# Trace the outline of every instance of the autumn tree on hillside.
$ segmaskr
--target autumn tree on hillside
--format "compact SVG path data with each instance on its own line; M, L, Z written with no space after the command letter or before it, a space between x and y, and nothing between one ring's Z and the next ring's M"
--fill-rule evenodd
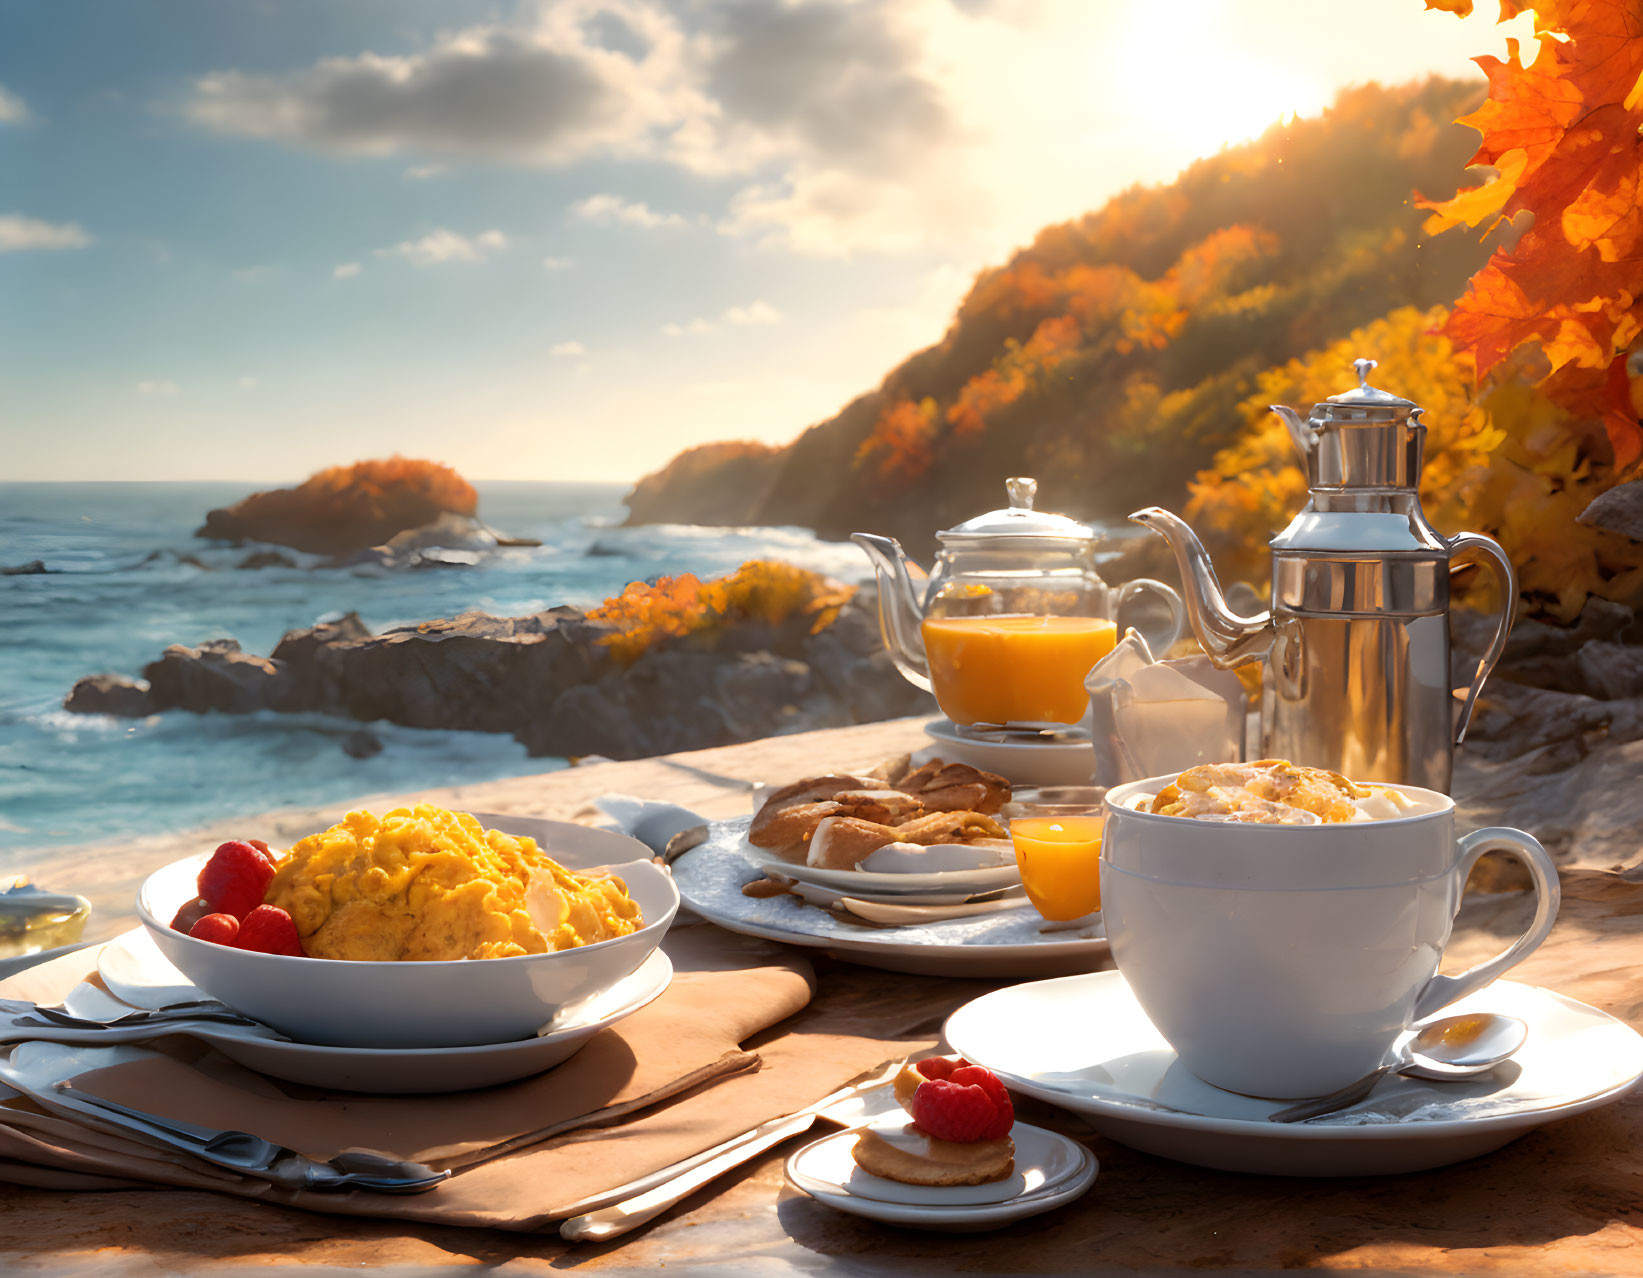
M1240 404L1245 430L1192 482L1189 509L1233 567L1254 581L1265 578L1264 541L1292 516L1306 496L1300 470L1290 463L1287 433L1265 410L1272 401L1304 406L1350 383L1350 359L1364 353L1382 361L1375 380L1424 405L1429 433L1421 494L1441 530L1479 529L1497 537L1517 566L1526 608L1555 619L1572 620L1592 594L1635 604L1643 601L1643 545L1578 520L1593 498L1643 469L1642 380L1628 378L1628 356L1636 351L1643 323L1643 11L1634 0L1544 0L1534 6L1540 53L1526 66L1513 40L1506 60L1478 58L1490 82L1490 99L1461 121L1484 135L1472 163L1494 166L1493 178L1443 201L1424 201L1432 233L1463 225L1490 231L1523 213L1527 229L1513 244L1497 248L1451 307L1397 309L1339 341L1261 373L1258 391ZM1471 0L1429 0L1429 6L1468 13ZM1530 6L1504 0L1503 18Z

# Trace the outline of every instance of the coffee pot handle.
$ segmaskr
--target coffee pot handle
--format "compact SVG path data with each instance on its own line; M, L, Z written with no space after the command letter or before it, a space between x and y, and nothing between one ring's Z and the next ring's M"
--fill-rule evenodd
M1454 730L1454 744L1459 745L1463 740L1483 683L1503 652L1513 623L1517 601L1517 581L1514 567L1501 546L1493 540L1480 534L1464 532L1448 539L1451 568L1458 557L1473 553L1485 560L1494 572L1501 598L1501 610L1496 632L1486 652L1480 659Z
M1161 595L1170 611L1170 618L1165 631L1143 637L1150 651L1163 660L1182 634L1186 619L1185 604L1179 593L1164 582L1148 578L1136 578L1124 584L1116 591L1113 609L1114 620L1127 601L1146 590Z
M1489 827L1469 834L1460 839L1457 866L1456 910L1468 875L1479 858L1489 851L1507 852L1528 869L1536 894L1536 910L1531 924L1512 946L1492 959L1454 976L1435 975L1420 992L1412 1015L1417 1021L1481 988L1527 957L1543 942L1553 926L1560 904L1560 888L1557 873L1549 854L1534 837L1521 830L1504 827Z

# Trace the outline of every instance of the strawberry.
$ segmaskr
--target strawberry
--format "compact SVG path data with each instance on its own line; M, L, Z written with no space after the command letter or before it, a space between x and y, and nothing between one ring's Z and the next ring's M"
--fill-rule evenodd
M260 905L248 913L241 925L234 944L238 948L265 953L300 957L305 955L298 932L290 915L283 908L267 905Z
M1000 1080L988 1069L971 1065L965 1065L954 1070L948 1079L955 1084L980 1086L993 1101L997 1116L994 1125L983 1133L982 1139L998 1139L1008 1134L1014 1123L1013 1103L1009 1094Z
M916 1062L913 1067L927 1079L944 1079L949 1077L955 1069L968 1066L969 1063L962 1058L950 1058L934 1056Z
M975 1066L963 1065L954 1068L948 1078L928 1078L914 1093L909 1109L917 1126L927 1134L938 1139L966 1143L1002 1137L1008 1133L1014 1121L1013 1105L999 1080L991 1072Z
M262 903L265 892L275 873L273 865L266 855L247 842L236 840L222 843L198 875L197 886L200 896L207 901L215 912L229 913L241 921Z
M271 864L277 862L277 858L265 841L257 839L248 839L243 841L258 850Z
M203 898L198 898L181 907L169 925L174 929L188 934L198 921L213 912L210 903Z
M233 946L241 929L239 921L229 914L223 913L212 913L204 916L195 923L189 933L192 937L214 943Z

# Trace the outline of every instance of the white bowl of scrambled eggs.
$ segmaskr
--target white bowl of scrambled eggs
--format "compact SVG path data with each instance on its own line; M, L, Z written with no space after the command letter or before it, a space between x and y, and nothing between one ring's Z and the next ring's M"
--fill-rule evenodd
M310 957L264 954L196 939L168 926L176 911L196 896L196 876L210 852L172 863L151 875L138 891L138 913L164 955L200 989L299 1041L338 1046L421 1048L505 1042L529 1037L564 1008L601 993L637 969L658 946L679 905L671 874L654 864L645 845L618 833L534 818L490 818L496 828L486 830L471 816L420 805L376 815L357 811L285 852L264 900L290 912Z

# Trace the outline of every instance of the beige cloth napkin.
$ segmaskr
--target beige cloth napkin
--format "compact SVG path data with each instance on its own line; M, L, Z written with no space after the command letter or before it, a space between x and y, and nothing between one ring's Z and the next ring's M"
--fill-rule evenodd
M458 1174L429 1193L413 1196L290 1192L42 1113L27 1100L0 1104L0 1180L61 1189L165 1185L216 1190L324 1211L520 1230L547 1227L580 1199L612 1189L814 1101L860 1073L934 1043L928 1007L829 1005L803 1011L813 989L808 964L791 952L703 925L675 929L664 944L678 971L673 984L654 1004L597 1037L567 1063L538 1077L486 1091L427 1097L330 1095L256 1075L187 1040L167 1040L168 1055L78 1076L75 1087L146 1110L213 1126L248 1130L321 1159L357 1145L457 1169ZM54 1003L95 966L95 950L68 956L0 984L0 996Z

